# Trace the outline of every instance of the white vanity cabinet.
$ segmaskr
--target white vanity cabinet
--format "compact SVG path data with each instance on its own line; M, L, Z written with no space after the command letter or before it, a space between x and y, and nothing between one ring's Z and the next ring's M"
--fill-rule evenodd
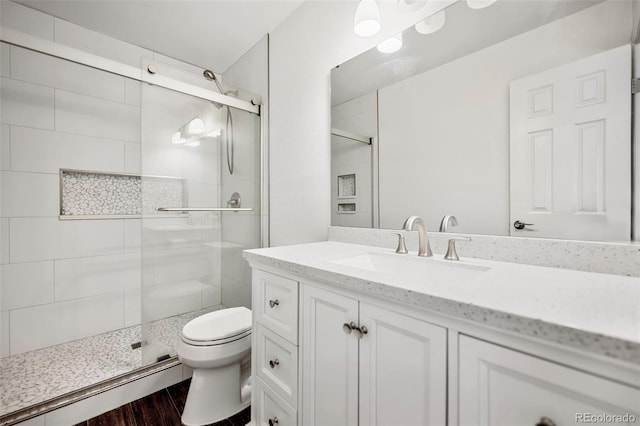
M640 365L585 350L483 323L466 316L466 305L459 303L459 315L447 315L410 303L420 294L415 291L407 292L403 300L386 298L387 291L399 293L403 289L373 283L344 274L324 274L320 267L305 270L296 265L281 269L271 264L263 265L257 262L253 265L253 369L254 383L252 419L255 425L353 426L368 425L415 426L419 425L450 426L558 426L572 424L638 424L640 420ZM563 330L571 336L572 330Z
M327 290L315 284L301 283L301 310L302 410L302 425L442 425L446 424L446 330L430 323L335 292Z
M587 423L594 424L631 424L640 419L640 390L556 363L466 336L459 337L459 424L463 426L488 426L537 425L548 426ZM600 422L595 416L603 416ZM604 416L610 416L608 422Z
M256 425L283 426L297 425L298 372L298 281L275 274L255 269L252 276L253 303L252 354L253 385L252 400L252 420Z

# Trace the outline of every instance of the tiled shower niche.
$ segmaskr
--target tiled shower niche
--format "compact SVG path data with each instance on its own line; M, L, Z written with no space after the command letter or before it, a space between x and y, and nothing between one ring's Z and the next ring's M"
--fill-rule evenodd
M186 191L186 182L184 178L145 176L127 174L61 169L60 174L60 219L123 218L138 218L142 215L158 214L156 208L165 207L181 207L187 205Z

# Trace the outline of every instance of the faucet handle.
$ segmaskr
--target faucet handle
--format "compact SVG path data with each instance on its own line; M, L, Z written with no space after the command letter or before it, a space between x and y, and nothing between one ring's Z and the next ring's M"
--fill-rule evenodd
M457 241L463 241L468 242L472 241L472 239L468 237L454 237L456 238L449 239L448 242L448 248L446 253L444 257L445 260L453 260L458 261L459 259L458 255L457 255L455 243Z
M398 235L399 239L398 240L398 245L396 251L396 253L403 254L407 254L408 252L407 248L406 247L404 234L403 234L399 232L394 232L391 234Z

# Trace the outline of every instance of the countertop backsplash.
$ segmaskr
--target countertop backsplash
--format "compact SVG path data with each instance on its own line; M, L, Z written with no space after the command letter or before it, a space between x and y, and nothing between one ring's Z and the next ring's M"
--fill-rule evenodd
M470 257L539 266L568 269L591 272L640 277L640 243L613 243L514 237L433 232L428 232L428 238L435 256L442 255L446 252L448 240L457 237L471 237L471 242L456 241L457 253L461 258ZM410 253L417 251L418 241L418 232L397 230L329 226L327 240L389 248L396 248L399 238L391 232L401 232L405 235L407 247Z

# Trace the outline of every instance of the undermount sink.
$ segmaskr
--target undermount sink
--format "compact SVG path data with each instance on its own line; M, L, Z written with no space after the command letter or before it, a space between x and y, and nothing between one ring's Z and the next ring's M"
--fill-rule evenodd
M480 276L492 268L458 261L450 261L428 257L420 257L413 255L387 254L374 252L355 255L332 260L331 263L372 272L376 272L402 280L419 281L429 280L443 282L452 281L471 280Z

